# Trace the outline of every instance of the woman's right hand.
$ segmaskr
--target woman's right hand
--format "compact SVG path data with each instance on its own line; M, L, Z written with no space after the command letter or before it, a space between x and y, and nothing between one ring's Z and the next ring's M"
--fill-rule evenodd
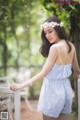
M15 83L10 86L10 89L14 91L21 90L22 88L32 86L32 82L28 80L28 81L25 82L20 84Z
M11 85L10 88L10 89L14 91L21 90L22 88L22 84L17 84L15 83Z

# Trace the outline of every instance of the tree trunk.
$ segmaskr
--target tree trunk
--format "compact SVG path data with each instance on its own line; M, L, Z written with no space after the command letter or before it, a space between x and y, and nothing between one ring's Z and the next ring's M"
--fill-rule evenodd
M80 30L78 29L80 29L78 25L78 22L75 16L70 16L71 26L71 31L70 31L73 43L74 43L76 50L78 61L79 64L80 62ZM75 99L75 104L77 107L78 103L77 99L78 101L78 95L77 90L78 92L77 88L78 90L77 85L77 79L76 81L74 77L74 82L75 96L76 96Z
M4 68L4 75L8 74L7 73L7 56L8 58L7 53L7 48L6 41L7 37L6 24L4 24L3 27L4 37L3 46L2 59L3 64Z

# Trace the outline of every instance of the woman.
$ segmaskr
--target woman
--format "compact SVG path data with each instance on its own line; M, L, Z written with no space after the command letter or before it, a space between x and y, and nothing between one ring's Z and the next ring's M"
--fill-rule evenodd
M38 110L42 112L43 118L43 120L58 120L56 119L60 118L61 114L65 115L71 112L72 102L72 89L69 80L70 75L71 77L72 71L72 67L73 69L78 78L80 74L80 71L77 60L76 53L74 45L70 42L68 42L66 33L62 23L55 15L54 17L50 17L41 25L42 33L41 35L42 39L42 45L40 50L42 55L45 57L47 57L46 61L40 73L35 76L22 84L14 84L10 86L10 89L16 91L28 86L32 86L32 84L45 78L43 82L43 83L40 95L38 107Z

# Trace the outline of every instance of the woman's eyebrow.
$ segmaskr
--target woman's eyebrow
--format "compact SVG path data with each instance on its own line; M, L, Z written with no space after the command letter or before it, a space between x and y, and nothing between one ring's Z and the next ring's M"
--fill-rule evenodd
M51 30L53 29L49 29L46 31L43 32L46 33L46 32Z

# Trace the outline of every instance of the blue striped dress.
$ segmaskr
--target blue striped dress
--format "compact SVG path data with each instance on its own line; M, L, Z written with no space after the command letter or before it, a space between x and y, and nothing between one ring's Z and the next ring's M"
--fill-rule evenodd
M72 110L71 111L72 105L72 90L71 85L69 79L69 78L72 73L72 64L66 64L62 65L54 64L51 70L45 78L43 82L42 88L40 94L38 106L38 111L41 111L43 114L48 116L57 118L60 114L61 113L67 114L71 112Z

